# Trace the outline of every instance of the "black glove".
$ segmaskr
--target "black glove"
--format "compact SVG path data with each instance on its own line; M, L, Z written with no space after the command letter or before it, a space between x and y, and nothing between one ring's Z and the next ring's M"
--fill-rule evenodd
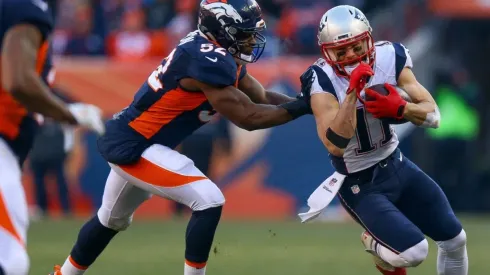
M301 87L301 91L297 97L297 98L306 102L310 107L309 114L313 113L311 109L311 89L312 85L315 80L316 76L312 67L310 66L300 77Z
M279 105L286 109L293 118L294 119L303 115L308 114L313 114L310 103L310 97L311 87L315 79L313 70L310 66L307 71L300 76L301 86L301 92L296 96L297 100L287 103Z

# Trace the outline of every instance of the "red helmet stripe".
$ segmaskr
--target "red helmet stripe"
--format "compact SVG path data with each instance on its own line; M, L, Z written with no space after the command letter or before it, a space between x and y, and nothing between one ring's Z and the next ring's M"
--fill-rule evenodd
M207 0L206 3L207 4L215 3L216 2L227 3L227 0Z

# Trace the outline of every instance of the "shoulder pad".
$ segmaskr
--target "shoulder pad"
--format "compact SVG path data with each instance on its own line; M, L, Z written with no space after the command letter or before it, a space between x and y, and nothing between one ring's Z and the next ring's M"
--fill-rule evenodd
M49 35L53 28L53 21L51 11L47 3L42 0L4 0L2 13L6 16L1 20L7 20L2 23L7 25L12 26L25 23L31 24L37 27L42 34L44 39Z
M192 41L188 42L179 46L188 54L190 58L187 67L189 76L199 81L215 86L223 87L227 86L234 85L237 80L237 65L233 57L225 49L220 47L201 37L197 37Z
M392 43L395 54L395 70L396 78L397 80L401 72L405 67L412 68L413 66L412 60L408 50L403 44L399 43Z
M389 41L378 41L374 43L374 44L375 47L379 47L384 46L391 45L393 44Z
M334 87L330 79L325 71L315 63L314 65L310 66L306 72L300 78L302 83L307 80L302 78L306 76L313 77L313 83L311 89L310 94L323 93L330 93L337 98L337 95Z
M325 60L326 59L320 58L312 65L315 65L319 67L322 67L326 65L327 64Z

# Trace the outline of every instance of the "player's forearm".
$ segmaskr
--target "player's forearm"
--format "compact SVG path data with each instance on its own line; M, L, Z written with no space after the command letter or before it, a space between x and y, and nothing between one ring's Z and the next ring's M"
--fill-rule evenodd
M259 104L255 104L251 110L250 108L248 113L241 122L236 123L239 127L249 131L268 128L284 124L294 119L287 110L279 106Z
M345 138L351 139L354 136L357 123L357 98L355 92L349 94L341 105L339 110L336 116L329 127L337 134Z
M416 104L414 103L407 103L404 109L403 117L418 126L426 128L438 128L440 123L440 113L438 108L436 104L432 102L421 102Z
M26 73L21 84L20 83L12 86L10 91L11 91L13 97L27 108L31 112L35 112L54 119L55 120L71 124L76 124L76 120L63 102L51 94L48 87L44 84L37 74L33 73Z
M295 98L290 97L286 95L280 93L276 93L271 91L266 91L265 93L268 104L274 105L278 105L290 102L295 100Z

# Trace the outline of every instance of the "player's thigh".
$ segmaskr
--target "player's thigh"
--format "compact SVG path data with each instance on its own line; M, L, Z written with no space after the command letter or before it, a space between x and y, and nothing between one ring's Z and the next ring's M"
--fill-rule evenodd
M395 252L400 253L412 247L425 239L423 233L389 201L385 195L377 193L372 193L359 196L345 194L339 194L340 201L348 213L381 244Z
M21 170L16 157L2 139L0 139L0 264L3 268L11 271L11 273L22 274L27 273L28 263L27 253L25 249L27 233L29 223L26 199L21 180Z
M406 179L405 187L401 196L397 203L398 208L415 224L428 236L435 241L443 241L451 239L457 236L462 231L462 225L455 215L444 193L438 185L426 174L415 165L410 160L406 159L406 167L400 171L400 177Z
M113 170L111 170L106 183L101 206L98 211L98 215L99 219L104 226L117 230L123 230L127 228L131 222L133 214L138 207L145 201L151 197L151 193L140 188L130 183L119 175Z
M192 160L174 150L162 145L153 145L144 151L140 159L137 163L129 165L117 165L111 164L111 167L120 175L131 183L145 190L161 197L168 198L186 205L195 210L202 210L213 207L219 206L224 204L225 200L223 195L219 188L198 169L195 166Z

